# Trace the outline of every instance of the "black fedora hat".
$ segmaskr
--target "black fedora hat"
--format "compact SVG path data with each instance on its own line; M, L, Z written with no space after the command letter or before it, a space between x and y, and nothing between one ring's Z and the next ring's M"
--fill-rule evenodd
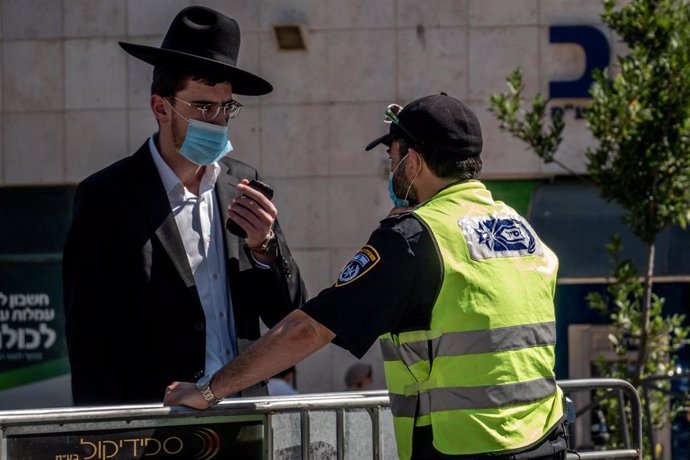
M135 57L155 66L166 64L174 64L211 70L226 75L234 93L245 95L263 95L271 92L273 88L270 83L258 76L236 67L240 44L240 32L238 23L233 19L207 7L199 6L191 6L180 11L173 20L164 38L160 48L121 42L120 46L127 52Z

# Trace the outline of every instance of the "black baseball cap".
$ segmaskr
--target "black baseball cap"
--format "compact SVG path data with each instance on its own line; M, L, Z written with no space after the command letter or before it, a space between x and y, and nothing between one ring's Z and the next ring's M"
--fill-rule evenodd
M397 115L397 122L392 122L388 133L370 142L366 147L367 152L380 144L390 146L393 136L406 137L426 148L436 149L441 152L465 158L480 155L483 144L480 124L474 112L465 104L459 100L442 92L442 93L423 97L415 100L406 105Z

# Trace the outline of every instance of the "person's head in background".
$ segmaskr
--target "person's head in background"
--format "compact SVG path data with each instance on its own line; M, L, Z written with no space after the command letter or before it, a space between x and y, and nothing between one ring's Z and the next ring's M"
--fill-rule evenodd
M274 375L268 381L268 391L270 396L282 396L299 394L296 388L296 369L294 365Z
M345 383L347 390L363 391L369 389L373 382L372 377L372 367L370 364L362 362L358 362L349 367L345 375Z
M295 387L295 382L296 370L295 366L292 366L276 374L272 378L284 380L292 386Z

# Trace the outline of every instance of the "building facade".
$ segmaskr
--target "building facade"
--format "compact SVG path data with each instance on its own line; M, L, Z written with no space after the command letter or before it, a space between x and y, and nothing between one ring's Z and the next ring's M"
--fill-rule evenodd
M484 177L516 207L529 214L536 186L565 172L558 166L544 164L519 141L499 130L498 123L488 110L489 95L506 91L505 77L515 68L521 68L528 98L539 92L547 96L561 83L552 107L564 110L567 124L558 158L575 172L585 172L585 149L594 145L580 114L587 101L575 92L595 58L606 65L624 49L600 20L601 0L1 0L0 11L0 200L2 214L0 304L8 325L0 356L6 383L0 385L0 409L10 408L23 389L49 378L51 388L68 378L61 319L60 253L71 210L71 197L76 184L93 172L135 151L157 127L148 105L151 67L127 55L117 44L121 41L158 46L174 14L189 4L204 4L237 19L243 35L238 65L267 79L276 87L271 95L255 98L237 96L246 109L229 126L235 157L257 166L273 189L282 225L312 295L332 283L340 269L391 207L387 192L388 161L383 149L365 153L364 145L383 131L384 107L442 91L464 100L476 111L484 130ZM342 390L344 372L355 358L331 345L298 365L297 384L301 392ZM304 50L281 50L274 34L275 25L297 25L307 44ZM364 359L374 364L375 388L385 387L377 346ZM582 34L595 38L595 46L585 46ZM56 405L68 402L59 395L52 395ZM605 275L606 266L597 268L599 276Z

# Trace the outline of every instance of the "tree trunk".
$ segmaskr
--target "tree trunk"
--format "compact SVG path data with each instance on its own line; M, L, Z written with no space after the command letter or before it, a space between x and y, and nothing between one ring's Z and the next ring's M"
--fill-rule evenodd
M648 354L648 337L650 329L650 313L652 298L652 293L654 265L655 243L653 242L648 244L647 259L647 269L644 281L645 290L641 314L641 331L638 355L633 382L633 386L639 386L643 373Z

